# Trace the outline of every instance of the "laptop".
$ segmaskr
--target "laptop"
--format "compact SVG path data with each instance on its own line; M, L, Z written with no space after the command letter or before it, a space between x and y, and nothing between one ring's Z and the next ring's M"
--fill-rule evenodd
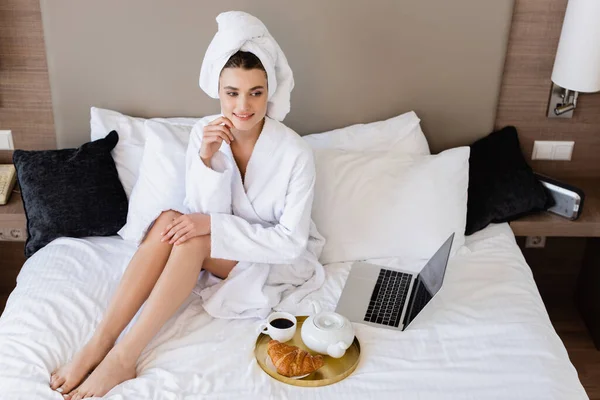
M454 232L436 252L419 273L408 272L361 262L357 262L352 265L350 273L335 311L340 314L346 316L350 321L395 330L405 330L408 326L441 288L454 237Z

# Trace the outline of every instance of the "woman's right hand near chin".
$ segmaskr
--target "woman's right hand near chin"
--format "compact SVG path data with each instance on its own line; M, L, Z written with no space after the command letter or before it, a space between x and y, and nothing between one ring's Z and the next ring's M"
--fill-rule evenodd
M203 136L199 153L200 157L205 164L210 167L210 162L213 156L219 149L223 141L225 141L230 145L234 138L231 132L231 128L233 128L232 122L228 119L224 117L219 117L204 127L203 132Z

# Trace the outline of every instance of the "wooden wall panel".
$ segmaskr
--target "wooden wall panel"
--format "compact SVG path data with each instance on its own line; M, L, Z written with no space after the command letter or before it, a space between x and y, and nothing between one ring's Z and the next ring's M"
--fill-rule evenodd
M47 67L39 0L1 0L0 5L0 129L12 130L15 147L23 149L50 149L56 146L51 97ZM0 163L10 162L12 151L0 151Z
M45 49L39 0L0 0L0 129L12 130L15 148L28 149L51 149L56 147L51 97L47 68ZM25 259L23 253L24 242L0 242L0 309L2 309L7 296L14 286L17 274ZM0 151L0 163L12 163L12 151Z
M577 108L572 119L550 119L546 117L548 103L551 86L551 74L568 0L516 0L501 91L497 113L496 126L513 125L517 127L523 150L527 159L531 160L531 156L534 140L575 140L575 146L572 161L529 161L530 165L537 171L559 178L567 179L571 177L600 177L600 161L597 157L600 153L600 93L580 95Z

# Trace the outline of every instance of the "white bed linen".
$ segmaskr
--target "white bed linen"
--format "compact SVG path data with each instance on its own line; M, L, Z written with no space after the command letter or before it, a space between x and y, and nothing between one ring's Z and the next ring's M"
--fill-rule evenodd
M214 320L203 311L198 297L192 294L181 309L163 328L143 353L138 364L138 377L114 388L105 398L114 399L264 399L336 398L345 399L578 399L587 397L560 339L553 329L528 267L507 224L491 226L467 239L466 245L449 261L444 287L405 333L354 324L362 350L361 360L355 372L343 382L320 388L301 388L280 384L262 371L252 356L258 320ZM29 259L19 274L17 287L11 295L0 321L0 399L62 399L61 395L48 387L50 371L67 361L88 339L97 324L135 248L118 237L79 239L57 239ZM327 278L324 287L305 300L319 299L325 308L334 309L349 270L350 263L339 263L326 266ZM380 261L385 265L416 269L421 265L407 265L398 259Z

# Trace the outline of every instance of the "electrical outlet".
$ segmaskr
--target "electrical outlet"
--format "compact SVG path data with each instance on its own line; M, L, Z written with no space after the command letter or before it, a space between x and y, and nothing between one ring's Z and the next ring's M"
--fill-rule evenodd
M527 237L526 238L525 247L528 248L544 248L545 246L546 241L546 237L542 236L529 236Z
M20 229L16 228L0 228L0 241L21 241L25 240L25 236L24 232Z
M0 150L14 150L14 144L11 130L0 130Z

